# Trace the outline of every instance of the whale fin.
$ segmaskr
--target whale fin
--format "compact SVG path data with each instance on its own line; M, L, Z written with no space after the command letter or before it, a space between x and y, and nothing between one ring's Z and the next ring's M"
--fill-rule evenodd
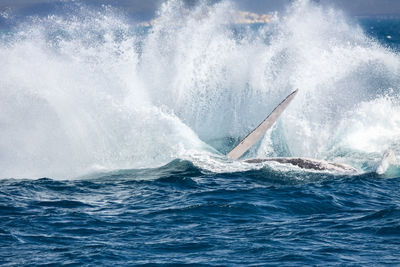
M258 141L275 122L288 106L298 92L298 89L296 89L281 102L266 118L231 151L226 156L230 158L236 160L240 157L251 147Z
M376 170L376 173L380 175L384 174L391 165L395 165L396 163L396 158L395 154L392 149L388 148L384 153L381 161L379 165Z

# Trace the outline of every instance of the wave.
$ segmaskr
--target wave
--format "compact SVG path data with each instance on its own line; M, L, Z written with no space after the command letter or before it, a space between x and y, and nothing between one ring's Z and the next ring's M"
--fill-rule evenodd
M227 162L220 154L227 151L256 125L293 89L300 88L300 93L280 121L248 155L260 157L271 156L302 156L341 161L369 170L385 148L393 145L398 152L400 113L398 102L400 57L397 52L384 47L366 35L360 27L335 8L325 8L306 0L295 1L282 13L275 13L269 24L247 25L234 24L235 6L227 0L210 5L204 2L189 8L178 1L172 0L161 4L153 27L146 27L131 22L117 9L106 6L99 11L78 3L65 3L65 13L26 19L1 36L0 47L0 96L1 102L0 127L0 177L76 177L88 172L121 169L153 168L164 165L178 158L188 159L205 169L214 170L220 168ZM196 157L210 160L196 161Z

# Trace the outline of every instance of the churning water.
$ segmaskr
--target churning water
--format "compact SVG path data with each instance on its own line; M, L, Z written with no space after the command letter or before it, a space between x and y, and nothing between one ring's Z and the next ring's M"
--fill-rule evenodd
M400 19L350 19L340 11L303 0L294 2L285 12L274 13L267 24L235 24L235 5L225 1L211 5L203 3L189 8L180 1L164 2L158 12L153 26L146 26L133 22L118 9L106 6L99 9L67 1L54 14L20 19L9 10L1 12L0 49L0 197L0 264L10 265L51 264L79 265L144 264L254 265L271 264L375 264L398 263L400 224L399 179L384 179L373 173L387 147L400 154L400 109L399 100L400 78ZM311 157L349 164L357 168L361 175L346 176L333 173L311 172L280 164L269 163L254 165L226 159L224 155L255 126L288 94L296 88L300 89L298 95L276 124L245 157L292 156ZM391 177L400 177L398 169L393 168Z

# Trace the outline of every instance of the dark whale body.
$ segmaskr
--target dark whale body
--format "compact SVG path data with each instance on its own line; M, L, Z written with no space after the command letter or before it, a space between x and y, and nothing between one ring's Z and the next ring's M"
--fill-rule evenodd
M284 164L290 164L304 169L322 171L329 171L340 172L353 173L357 173L357 170L351 166L344 164L335 163L331 162L328 162L324 160L311 159L307 158L285 157L280 157L278 158L274 158L252 159L244 160L244 162L249 163L277 162Z
M251 132L235 147L227 154L227 157L234 160L238 159L264 135L268 129L270 129L284 111L287 108L298 92L298 88L283 100L267 117L264 121L263 121ZM274 158L248 159L243 162L250 163L277 162L283 164L290 164L306 170L327 171L333 172L358 174L356 169L349 165L330 162L322 160L298 157L278 157ZM376 170L377 174L384 174L390 166L396 164L396 157L393 151L389 147L384 154L381 162Z

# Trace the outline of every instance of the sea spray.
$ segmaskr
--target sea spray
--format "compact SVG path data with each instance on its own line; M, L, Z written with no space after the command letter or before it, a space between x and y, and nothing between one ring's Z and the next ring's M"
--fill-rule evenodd
M155 167L183 157L212 153L217 156L218 166L226 163L210 145L224 153L255 126L292 90L299 88L301 92L279 122L247 156L303 156L354 162L352 155L357 152L360 158L373 154L376 161L380 152L398 140L398 123L392 119L400 116L396 102L400 83L398 52L385 48L365 34L362 29L339 11L307 1L296 1L283 13L274 15L271 23L263 25L238 25L234 23L235 6L226 0L211 5L203 2L191 7L174 0L162 3L152 28L130 23L118 10L108 7L98 11L77 3L65 3L67 12L46 17L36 17L17 22L10 32L2 36L0 46L0 97L1 105L0 126L0 177L39 177L44 176L69 178L97 169L111 169ZM358 132L379 131L381 123L386 125L384 138L354 138ZM387 94L392 92L383 105L391 114L373 112L382 107L381 97ZM363 117L374 118L366 123L348 123L355 120L364 121ZM368 110L376 115L356 115Z
M100 20L97 13L80 7L78 15L52 16L45 18L32 18L29 23L23 23L10 38L2 43L0 53L2 59L0 92L2 101L1 130L1 177L56 177L69 178L96 169L112 169L150 167L165 164L177 157L182 148L208 147L166 107L153 105L147 94L146 85L138 75L137 34L129 32L131 28L105 10Z
M279 27L268 49L274 48L277 52L274 56L284 55L285 63L276 65L282 75L287 77L286 87L299 88L302 92L281 120L281 135L285 137L285 141L290 151L290 155L326 158L330 156L326 150L331 145L333 140L337 140L337 126L347 117L349 112L357 109L360 102L365 101L371 101L370 109L374 111L374 98L383 95L394 87L397 93L400 82L398 72L400 63L398 54L381 46L375 41L367 37L357 25L353 24L339 11L332 9L326 9L306 1L298 1L288 8L287 13L279 21ZM280 86L274 84L274 80L270 80L273 90L279 90ZM263 156L263 151L259 151L258 156ZM373 144L364 144L368 146Z

